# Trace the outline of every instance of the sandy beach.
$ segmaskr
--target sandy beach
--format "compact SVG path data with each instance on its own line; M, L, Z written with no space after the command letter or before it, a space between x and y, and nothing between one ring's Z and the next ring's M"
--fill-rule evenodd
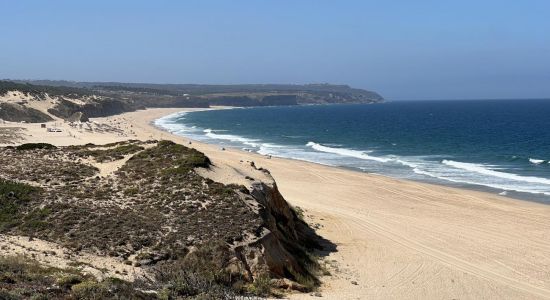
M224 183L247 183L240 171L247 167L246 161L254 161L257 166L267 168L275 179L286 200L304 210L308 223L319 226L318 233L337 245L337 250L323 257L332 275L323 277L320 292L325 299L550 299L550 206L532 202L511 199L492 194L395 179L300 161L267 157L234 149L221 150L219 146L193 141L191 146L203 152L212 159L214 168L205 175ZM58 145L93 143L99 144L128 139L168 139L188 145L189 140L158 129L150 123L156 119L185 109L150 109L104 118L93 119L95 126L89 130L73 128L57 119L57 125L63 132L48 132L37 124L0 123L0 129L18 127L19 142L46 142ZM310 294L292 294L292 299L306 299L313 298Z

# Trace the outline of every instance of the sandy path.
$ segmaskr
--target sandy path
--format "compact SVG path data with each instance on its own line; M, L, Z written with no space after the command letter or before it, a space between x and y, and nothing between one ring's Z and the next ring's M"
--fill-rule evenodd
M268 159L259 155L231 149L222 152L217 146L193 142L192 146L206 153L217 167L212 175L220 180L242 182L242 175L250 171L246 160L254 160L257 166L268 168L278 183L280 190L289 202L305 209L309 222L321 224L320 234L337 244L337 251L324 258L335 266L331 268L332 276L324 277L320 291L325 299L550 299L550 206L507 198L491 194L395 179L286 159ZM174 136L150 126L152 120L182 109L153 109L100 119L95 121L116 123L135 132L135 137L142 139L157 138L171 139L185 143L189 140ZM310 294L295 294L292 298L311 298Z
M9 236L0 234L0 253L12 255L24 255L49 266L63 269L70 268L77 268L81 270L85 273L91 274L98 278L116 277L128 280L133 280L144 276L144 271L140 268L127 265L113 257L100 256L84 252L76 252L53 243L38 239L29 239L28 237L16 236Z

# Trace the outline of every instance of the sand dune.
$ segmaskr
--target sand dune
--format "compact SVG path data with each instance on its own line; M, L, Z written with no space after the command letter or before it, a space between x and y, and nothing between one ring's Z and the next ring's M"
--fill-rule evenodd
M286 159L268 159L260 155L231 149L222 152L217 146L193 142L192 146L206 153L216 166L209 176L226 183L241 182L249 167L246 161L254 161L256 165L270 170L284 196L292 204L304 208L308 222L320 225L319 233L336 244L338 250L325 257L332 275L324 277L320 291L324 299L550 299L550 206L507 198L491 194L395 179ZM128 138L151 139L169 139L186 143L188 139L174 136L150 126L152 120L182 109L151 109L107 118L95 119L96 122L110 124L128 132L126 137L112 133L96 133L58 140L32 136L34 140L69 143L97 142ZM311 298L310 294L293 294L291 298Z

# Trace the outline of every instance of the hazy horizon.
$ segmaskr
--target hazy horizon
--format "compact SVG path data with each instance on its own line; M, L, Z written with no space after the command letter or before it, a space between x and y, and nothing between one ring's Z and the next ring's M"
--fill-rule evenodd
M502 1L443 3L437 1L380 3L372 1L286 1L268 2L240 1L236 2L210 1L183 3L172 1L153 3L144 1L92 2L57 1L55 5L38 1L13 2L0 0L0 6L5 13L0 20L4 41L0 54L0 78L15 79L117 82L224 84L296 84L319 83L346 84L352 87L376 91L389 100L417 100L550 98L550 19L545 15L550 9L550 1L528 1L521 3Z

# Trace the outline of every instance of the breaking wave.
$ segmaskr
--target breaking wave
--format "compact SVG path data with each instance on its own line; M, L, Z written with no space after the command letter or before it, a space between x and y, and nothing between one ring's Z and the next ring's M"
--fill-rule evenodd
M510 192L536 194L550 196L550 178L531 176L529 172L515 174L514 170L522 170L518 166L529 164L536 165L550 163L550 161L522 156L513 156L506 162L502 164L491 165L482 163L462 162L460 158L442 154L427 156L392 155L385 151L361 149L351 149L342 144L332 143L326 143L322 144L311 141L305 143L307 137L299 135L283 135L287 140L279 143L275 140L270 140L263 137L247 137L236 135L230 130L205 129L185 124L185 112L164 117L155 121L155 125L163 128L173 133L206 142L220 143L264 155L270 155L307 161L327 165L353 168L373 173L382 174L394 177L412 179L437 183L446 183L455 186L482 186L497 190L500 195L506 195ZM290 140L303 140L299 144Z
M530 163L538 165L544 163L545 161L545 160L530 158L529 157L529 161Z
M252 139L246 138L239 136L227 134L220 134L216 133L211 129L206 129L203 131L207 137L214 139L222 140L226 140L232 142L239 142L246 145L253 147L258 147L258 140L256 139Z
M550 185L550 179L530 176L523 176L515 174L497 171L489 169L479 164L459 162L454 161L450 160L443 160L442 163L453 167L477 173L489 176L517 181L522 182L535 183L539 184Z
M313 142L308 142L306 145L318 151L330 153L357 158L367 160L377 161L383 163L390 162L391 159L372 156L367 154L367 151L362 151L354 150L343 148L335 148L326 146Z

